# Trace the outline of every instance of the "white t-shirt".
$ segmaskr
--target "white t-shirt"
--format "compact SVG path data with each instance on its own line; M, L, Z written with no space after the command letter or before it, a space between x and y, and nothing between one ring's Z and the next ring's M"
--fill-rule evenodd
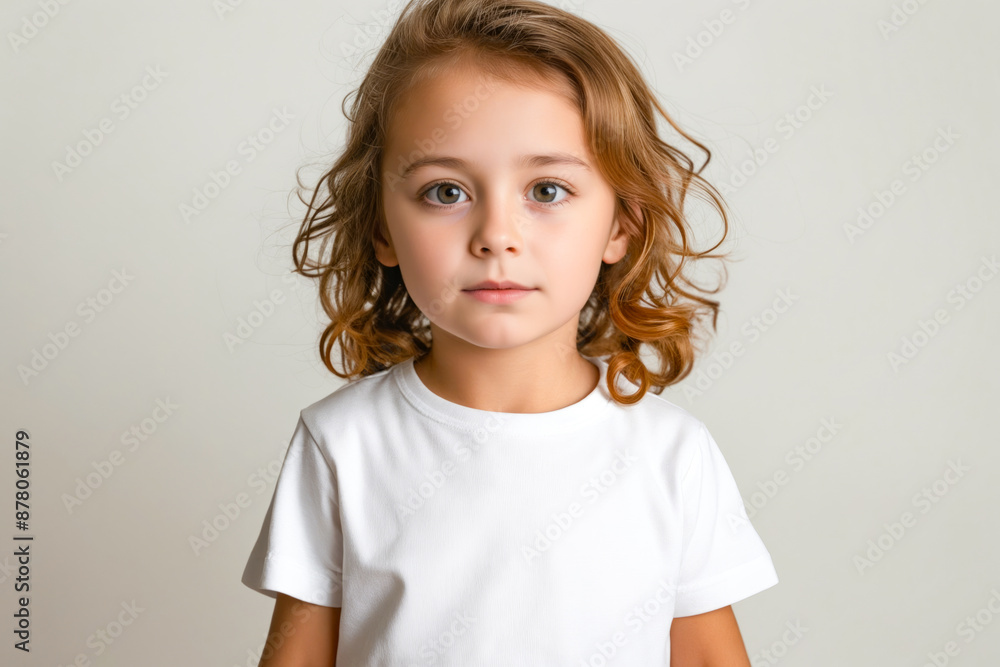
M585 356L601 370L601 380L589 395L571 406L545 413L494 413L452 403L429 390L414 372L412 359L343 386L301 411L261 531L242 576L244 585L275 598L277 591L320 606L342 607L337 664L346 667L440 665L510 666L669 665L671 619L719 609L779 583L769 552L748 519L734 477L706 426L684 409L651 392L631 407L616 404L605 389L606 360ZM637 387L619 376L619 387L629 394Z

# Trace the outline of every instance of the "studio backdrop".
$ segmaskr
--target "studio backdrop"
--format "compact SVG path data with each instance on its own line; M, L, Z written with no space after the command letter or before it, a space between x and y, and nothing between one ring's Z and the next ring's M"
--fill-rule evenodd
M256 666L274 603L239 582L301 409L344 384L323 366L316 343L324 323L314 282L292 273L291 245L306 207L297 198L296 174L310 188L345 139L342 101L355 88L402 5L398 2L203 0L152 4L107 0L14 0L3 13L0 239L0 378L1 616L2 665ZM750 518L773 557L780 583L733 606L754 666L994 665L1000 660L1000 527L996 411L1000 370L1000 227L996 211L1000 52L995 36L1000 10L987 2L726 0L685 2L563 0L561 6L606 29L630 53L672 117L713 153L703 175L723 193L731 215L728 274L717 331L690 375L661 395L706 422L731 467ZM664 126L664 136L700 164L705 155ZM719 237L721 221L706 214L698 226L704 242Z

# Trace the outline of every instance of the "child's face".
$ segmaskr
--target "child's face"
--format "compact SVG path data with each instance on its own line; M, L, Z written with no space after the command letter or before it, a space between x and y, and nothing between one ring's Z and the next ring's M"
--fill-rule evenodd
M600 173L586 145L582 117L572 102L555 92L485 80L471 68L453 69L412 89L390 125L382 164L383 208L389 233L389 244L375 243L378 260L387 267L398 264L408 294L430 321L435 341L443 331L482 348L512 348L544 339L575 347L578 318L595 285L602 262L616 263L627 251L627 240L615 217L615 193ZM479 300L466 290L484 280L515 282L532 290L508 304ZM521 156L567 154L585 162L589 167L566 163L520 164ZM426 164L404 174L408 163L427 158L449 158L449 164Z

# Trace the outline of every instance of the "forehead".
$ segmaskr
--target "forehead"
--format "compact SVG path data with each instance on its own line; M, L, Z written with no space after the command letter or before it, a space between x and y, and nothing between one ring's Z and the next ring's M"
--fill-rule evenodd
M540 61L524 61L513 57L493 56L483 53L463 52L455 54L442 56L425 64L400 93L399 100L404 100L417 88L430 89L453 88L457 86L492 88L503 85L530 88L562 94L579 108L581 103L577 96L575 87L568 77L554 66Z
M495 77L473 66L462 65L442 69L419 79L397 100L386 131L386 154L392 160L419 151L430 153L458 151L473 155L488 148L494 152L500 147L520 152L527 147L542 148L540 143L581 154L586 153L582 116L567 80L557 73L526 72L523 79L512 81Z

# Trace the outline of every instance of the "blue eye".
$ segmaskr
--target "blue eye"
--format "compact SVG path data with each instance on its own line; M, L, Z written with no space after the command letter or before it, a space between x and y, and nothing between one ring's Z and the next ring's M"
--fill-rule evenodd
M431 185L420 194L420 203L427 207L440 209L464 202L458 198L465 192L456 184L449 181L441 181ZM547 180L541 180L532 185L531 191L541 199L536 201L541 205L552 208L565 204L576 193L569 186L557 181ZM439 192L440 203L429 202L425 199L429 193ZM562 190L567 194L559 200L546 199L558 196L558 189ZM545 190L545 194L540 193Z

